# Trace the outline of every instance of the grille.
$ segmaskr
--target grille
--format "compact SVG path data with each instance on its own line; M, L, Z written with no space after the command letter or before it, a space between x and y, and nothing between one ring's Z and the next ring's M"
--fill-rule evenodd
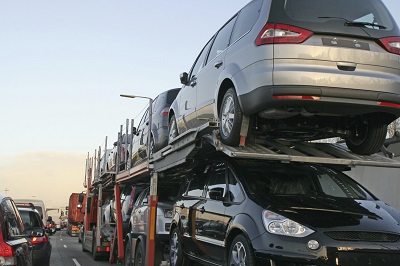
M347 241L356 241L377 242L395 242L399 240L400 236L398 235L385 233L373 232L368 232L346 231L342 231L344 232L337 231L333 231L331 232L325 232L325 234L331 238L336 240Z

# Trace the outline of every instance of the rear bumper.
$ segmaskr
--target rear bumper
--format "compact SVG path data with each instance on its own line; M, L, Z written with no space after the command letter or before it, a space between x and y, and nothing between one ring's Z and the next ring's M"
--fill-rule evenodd
M238 96L242 109L245 114L254 114L269 109L287 107L303 107L313 113L327 113L349 115L358 115L379 112L391 114L396 117L400 117L400 108L391 107L379 105L378 102L387 102L396 104L400 104L400 95L385 92L375 91L368 91L352 89L328 87L308 86L275 86L272 85L260 87L248 93ZM289 96L287 95L296 96L300 95L309 96L318 96L319 100L304 100L274 99L274 96Z

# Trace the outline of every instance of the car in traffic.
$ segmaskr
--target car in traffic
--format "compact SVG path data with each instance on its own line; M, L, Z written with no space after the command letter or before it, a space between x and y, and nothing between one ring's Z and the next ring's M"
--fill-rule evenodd
M0 194L0 265L24 265L28 266L32 265L32 244L29 242L28 235L24 234L24 226L19 212L13 200L6 195Z
M198 261L208 265L351 265L398 265L400 261L400 212L381 201L366 189L348 176L340 168L308 163L286 163L257 160L228 158L211 158L196 167L188 174L181 193L174 206L173 218L170 231L170 266L190 265L191 261Z
M165 183L159 182L157 190L158 197L156 217L157 224L155 229L156 243L155 243L157 251L163 251L169 248L169 229L171 224L173 205L180 188L179 184L173 182ZM133 237L138 238L141 236L146 235L148 231L149 221L149 213L150 209L148 199L150 192L150 187L146 186L139 195L134 203L129 223L128 232L130 232ZM140 240L135 252L137 258L145 256L143 253L145 249L142 242ZM163 258L165 252L159 252L162 253L155 256L155 265L160 265L161 261L157 260L167 260L167 258ZM134 257L128 256L125 259L126 263L130 264ZM138 253L142 253L139 256Z
M52 247L49 237L46 233L45 228L39 213L34 207L33 204L17 204L17 207L24 225L24 231L23 233L29 236L30 241L33 246L33 265L40 266L49 266Z
M121 150L117 150L119 149L118 145L118 141L114 142L113 144L113 148L109 151L106 152L106 156L105 158L107 161L107 171L116 171L116 166L118 162L119 166L119 170L122 170L126 168L126 164L129 157L130 159L129 150L130 152L130 147L132 140L132 135L130 134L122 134L120 141L121 142L120 149ZM117 157L120 156L119 158Z
M168 144L169 124L168 113L169 115L169 108L181 89L179 88L175 88L163 92L157 96L152 102L151 130L150 141L150 145L149 149L151 154L162 149ZM149 109L147 109L141 119L138 125L135 129L135 134L133 139L132 156L132 165L135 165L139 163L145 158L147 158L148 129L149 121Z
M189 72L181 73L180 80L183 86L172 106L169 114L171 139L188 130L207 123L219 127L219 135L222 142L232 146L242 145L241 130L243 136L250 135L254 138L275 138L304 141L338 137L343 138L351 151L360 154L371 154L380 150L387 133L387 125L400 116L400 31L389 11L380 0L342 0L338 1L322 0L253 0L226 22L206 44L196 59Z

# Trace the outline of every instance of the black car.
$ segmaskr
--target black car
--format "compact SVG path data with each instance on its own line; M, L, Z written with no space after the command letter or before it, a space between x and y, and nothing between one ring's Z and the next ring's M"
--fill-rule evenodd
M344 265L400 265L400 212L380 201L365 188L343 173L342 169L317 164L297 163L287 163L225 158L211 159L192 170L183 186L181 198L174 205L174 216L170 231L170 262L171 266L190 265L193 260L209 265L273 265L277 266Z
M42 266L49 265L52 248L49 237L47 235L42 220L38 211L34 207L32 203L30 206L26 206L23 204L17 204L17 207L21 216L25 229L24 234L29 235L30 237L30 241L33 246L33 265Z
M7 265L28 266L32 265L32 248L30 243L27 239L23 232L24 228L20 215L12 199L5 195L0 194L0 265Z

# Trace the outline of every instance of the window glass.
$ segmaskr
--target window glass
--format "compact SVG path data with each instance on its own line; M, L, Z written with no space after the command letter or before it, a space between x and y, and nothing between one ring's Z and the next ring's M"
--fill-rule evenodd
M296 0L286 0L284 7L286 13L288 17L296 21L313 22L323 23L327 21L336 19L360 22L364 22L386 26L386 29L391 29L392 27L390 16L386 9L380 1L370 0L338 0L334 1L328 0L304 0L300 1ZM364 27L379 30L386 30L382 28L367 25Z
M232 19L218 32L214 42L211 48L208 58L207 63L224 51L228 46L229 44L230 38L235 21L237 17L236 15L233 19Z
M211 39L206 45L203 49L192 69L190 76L190 80L199 73L202 68L203 68L205 59L207 55L213 39Z
M230 43L234 42L250 30L253 26L257 20L259 16L259 12L262 4L262 0L255 0L250 3L241 10L238 17L233 30L231 41Z
M15 236L23 234L22 233L22 223L14 205L9 199L5 199L1 205L2 210L3 208L5 218L6 226L7 238L11 238Z
M206 183L206 177L208 172L209 166L205 167L207 168L201 167L194 172L189 180L187 192L187 196L198 197L203 197L203 193Z
M20 211L20 215L25 228L25 230L29 230L33 228L40 228L41 226L40 221L38 218L39 215L32 211Z
M326 197L349 198L364 200L374 198L352 179L339 171L326 167L313 165L289 164L282 168L282 164L276 164L260 162L242 162L240 168L244 170L245 182L250 190L258 197L284 196L288 195L301 196L317 196L322 198Z
M225 166L224 168L222 163L220 166L219 164L217 169L216 169L211 173L207 187L206 194L206 198L211 198L209 194L211 190L218 191L220 192L221 201L223 196L224 197L226 190L225 171Z
M235 202L240 202L244 200L245 198L244 194L241 188L239 182L238 184L237 180L231 170L229 168L228 173L228 185L230 201Z

